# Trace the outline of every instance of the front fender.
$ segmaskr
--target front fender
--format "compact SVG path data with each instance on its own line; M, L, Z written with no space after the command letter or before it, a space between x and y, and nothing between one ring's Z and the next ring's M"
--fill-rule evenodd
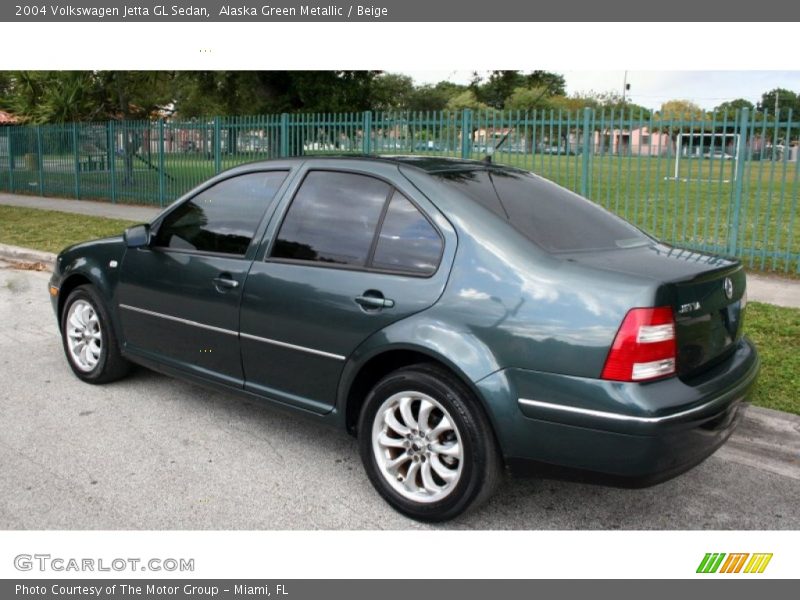
M57 297L53 299L54 309L59 323L64 302L72 289L83 283L88 282L94 286L105 302L114 323L115 330L119 331L113 300L119 278L119 270L126 248L120 236L81 244L67 248L58 255L50 285L59 289Z

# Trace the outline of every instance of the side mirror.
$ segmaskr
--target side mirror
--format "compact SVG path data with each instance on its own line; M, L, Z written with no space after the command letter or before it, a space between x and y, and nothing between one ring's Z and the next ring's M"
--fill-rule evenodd
M131 227L125 230L123 236L125 243L128 248L139 248L148 246L150 242L150 226L147 224L139 224Z

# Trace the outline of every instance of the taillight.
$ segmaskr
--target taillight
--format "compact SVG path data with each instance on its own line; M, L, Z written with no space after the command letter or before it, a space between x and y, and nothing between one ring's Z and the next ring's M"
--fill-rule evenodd
M671 307L658 307L654 308L634 308L627 313L617 333L609 353L601 376L603 379L629 382L651 380L674 374L676 370L676 355L675 324Z

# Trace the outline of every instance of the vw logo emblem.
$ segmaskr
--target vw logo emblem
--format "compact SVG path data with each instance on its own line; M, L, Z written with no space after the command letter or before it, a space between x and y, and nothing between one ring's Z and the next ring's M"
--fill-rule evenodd
M726 296L729 301L733 296L733 285L732 281L729 277L725 277L723 284L723 288Z

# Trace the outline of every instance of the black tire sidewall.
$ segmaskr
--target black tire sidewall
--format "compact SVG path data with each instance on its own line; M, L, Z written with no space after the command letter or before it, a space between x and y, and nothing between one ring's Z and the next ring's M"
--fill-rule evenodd
M94 383L101 379L105 371L109 356L110 344L115 343L115 337L111 334L108 314L102 301L92 287L87 285L82 285L72 291L65 302L61 318L61 331L62 343L68 363L74 374L83 381ZM90 303L98 316L102 340L101 354L97 364L91 371L83 371L74 363L69 348L67 338L68 316L70 308L78 299Z
M467 510L480 493L485 476L488 459L485 444L490 443L486 434L486 424L481 413L465 395L464 390L451 379L425 369L407 368L387 376L376 385L366 398L359 421L359 447L362 461L370 481L384 499L398 511L415 519L434 522L450 519ZM418 391L433 397L448 411L458 429L464 454L461 477L455 489L446 497L438 502L428 503L414 502L402 496L385 480L375 459L372 443L372 428L379 408L387 398L397 392Z

